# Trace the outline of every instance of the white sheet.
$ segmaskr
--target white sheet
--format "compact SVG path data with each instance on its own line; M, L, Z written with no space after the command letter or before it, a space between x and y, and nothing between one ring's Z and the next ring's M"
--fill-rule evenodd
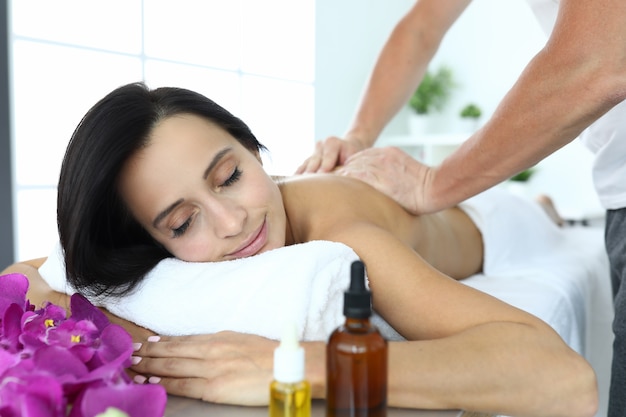
M584 356L591 364L597 375L601 405L597 417L605 415L609 389L613 334L611 328L613 317L613 304L608 261L604 245L604 230L600 227L586 227L578 226L563 229L567 238L561 247L549 253L542 263L537 264L534 271L525 271L522 275L507 274L486 276L481 274L463 280L465 284L491 294L508 303L531 313L549 323L572 348Z
M550 251L542 258L533 260L524 271L517 273L490 275L479 274L463 281L465 284L491 294L510 304L523 309L541 318L552 326L572 348L584 355L593 340L594 321L612 321L612 301L610 287L609 268L603 240L603 230L598 228L572 227L563 229L566 237L559 246Z

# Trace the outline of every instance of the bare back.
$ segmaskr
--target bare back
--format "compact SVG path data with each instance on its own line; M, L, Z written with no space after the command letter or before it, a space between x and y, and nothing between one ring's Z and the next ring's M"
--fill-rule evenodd
M355 223L366 223L386 231L403 243L416 251L424 260L440 271L456 279L462 279L480 271L482 266L483 247L480 233L471 220L463 211L457 208L449 209L435 214L415 216L409 213L392 200L368 185L357 180L330 174L317 174L290 178L281 181L280 186L291 232L287 239L288 244L305 242L313 240L335 240L336 232ZM360 248L350 245L358 253ZM368 244L362 241L358 246Z

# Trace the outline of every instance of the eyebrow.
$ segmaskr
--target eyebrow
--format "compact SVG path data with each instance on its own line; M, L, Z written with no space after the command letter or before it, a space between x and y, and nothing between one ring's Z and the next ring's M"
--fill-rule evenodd
M223 157L233 149L231 147L227 147L218 152L211 161L206 169L203 174L203 179L206 180L211 172ZM158 228L159 223L166 217L179 205L183 203L184 199L181 198L169 206L164 210L159 213L154 219L152 224L154 228Z
M203 179L207 179L210 173L224 156L233 149L230 147L226 147L217 153L212 160L204 172L203 177Z
M154 228L158 228L159 223L168 215L179 205L183 203L184 199L181 198L169 206L164 210L157 215L152 224Z

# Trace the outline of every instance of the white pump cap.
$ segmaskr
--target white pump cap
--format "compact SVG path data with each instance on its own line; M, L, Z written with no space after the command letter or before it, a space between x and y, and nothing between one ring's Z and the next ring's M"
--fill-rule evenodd
M291 323L285 326L280 345L274 350L274 379L279 382L286 383L296 383L304 380L305 370L305 353L303 348L299 344L295 324Z

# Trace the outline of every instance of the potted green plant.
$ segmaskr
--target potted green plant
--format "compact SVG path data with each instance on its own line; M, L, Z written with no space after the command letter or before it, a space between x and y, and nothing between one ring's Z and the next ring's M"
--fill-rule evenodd
M536 172L536 167L532 167L518 173L510 178L507 182L507 187L508 191L512 193L526 198L530 198L530 189L528 184L531 178Z
M470 103L463 107L460 113L460 116L462 120L462 124L464 125L464 130L468 131L472 133L478 129L479 120L482 114L480 107L474 103Z
M450 68L442 66L435 72L427 71L424 76L420 84L411 97L409 101L409 106L417 114L427 114L436 111L441 111L450 98L451 92L455 85L453 78L453 74Z
M532 167L534 168L529 168L511 177L509 180L513 182L528 182L535 172L536 168Z
M473 103L469 103L461 110L460 115L461 118L479 119L482 114L481 110L477 105Z
M442 66L435 71L428 70L425 74L421 82L410 98L408 105L412 112L409 118L409 128L412 133L416 134L420 134L429 130L427 126L429 120L427 116L437 112L441 112L450 99L451 93L455 86L452 70L446 66Z

